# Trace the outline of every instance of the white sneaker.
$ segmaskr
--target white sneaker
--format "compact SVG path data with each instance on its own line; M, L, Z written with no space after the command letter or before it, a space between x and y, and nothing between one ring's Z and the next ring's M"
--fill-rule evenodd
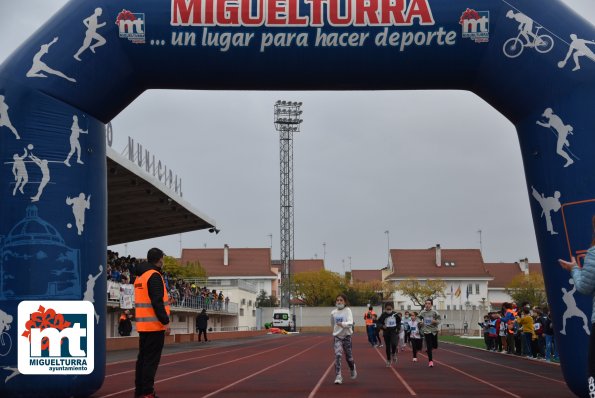
M337 375L335 379L334 384L342 384L343 380L341 375Z
M413 358L413 362L417 362L417 358Z
M394 364L395 364L396 367L398 359L397 355L396 354L392 359Z
M392 361L388 360L386 362L386 367L390 367L391 366L391 362Z
M351 379L356 379L357 375L357 371L355 366L354 364L354 369L352 370L350 370L350 375Z

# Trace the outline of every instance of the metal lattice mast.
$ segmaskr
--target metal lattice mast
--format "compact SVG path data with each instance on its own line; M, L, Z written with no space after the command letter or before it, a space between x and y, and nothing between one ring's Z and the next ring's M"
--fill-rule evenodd
M293 133L300 131L301 119L301 102L277 101L274 107L274 121L275 129L280 133L280 259L282 264L281 275L281 307L290 307L290 288L291 284L290 265L294 257L294 194L293 171Z

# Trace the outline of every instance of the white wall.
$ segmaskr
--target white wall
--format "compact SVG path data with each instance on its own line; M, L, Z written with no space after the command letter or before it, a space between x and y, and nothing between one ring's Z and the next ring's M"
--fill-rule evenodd
M443 311L437 310L443 319L441 327L445 330L451 330L455 329L459 331L463 329L463 322L468 322L469 332L477 334L480 329L478 322L482 320L487 310L479 311L478 309L474 310L469 310ZM328 327L329 333L331 333L330 315L334 307L296 307L295 310L297 327ZM366 325L363 317L368 307L350 307L353 314L356 326L361 326ZM258 309L262 312L262 324L259 328L264 328L264 323L271 322L273 311L276 307L263 307ZM375 306L374 310L379 316L382 311L380 306ZM399 308L396 312L402 312ZM413 310L420 312L417 308Z
M464 310L466 302L469 301L469 305L478 307L483 304L487 305L490 301L488 297L488 281L484 280L445 280L446 288L444 292L446 297L441 297L434 300L434 309L445 311L447 308L459 310L461 305ZM400 292L395 290L393 293L393 299L396 311L408 310L413 310L420 309L409 298ZM471 293L467 300L467 287L468 283L472 285ZM461 294L457 298L454 294L460 286L461 290ZM477 293L477 285L479 285L479 293ZM451 286L453 294L451 296ZM485 299L482 303L482 298Z

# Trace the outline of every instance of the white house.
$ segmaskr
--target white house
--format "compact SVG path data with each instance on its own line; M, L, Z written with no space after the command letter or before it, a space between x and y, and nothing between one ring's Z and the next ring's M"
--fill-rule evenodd
M390 254L392 273L385 279L397 284L413 276L421 282L433 279L442 279L446 284L445 297L436 298L434 305L437 310L457 310L483 308L489 303L488 288L489 282L495 278L487 272L479 249L442 249L439 244L428 249L391 249ZM396 289L392 296L397 311L417 308L411 300Z
M222 327L231 326L236 326L242 329L256 327L256 297L262 289L269 295L276 295L276 289L272 286L276 284L277 276L271 269L271 248L230 248L227 244L222 248L182 249L181 264L198 263L208 273L207 288L222 291L225 297L229 297L230 301L238 304L238 316L233 321L238 323L234 325L221 325Z

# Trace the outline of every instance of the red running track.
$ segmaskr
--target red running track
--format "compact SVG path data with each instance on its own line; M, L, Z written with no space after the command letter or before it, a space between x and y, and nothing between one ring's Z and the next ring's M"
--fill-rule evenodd
M363 334L355 334L353 351L358 373L357 380L350 380L348 367L343 360L343 385L334 385L334 363L331 335L303 334L299 335L272 335L230 342L194 343L166 347L157 375L155 387L159 398L214 397L252 398L276 396L287 398L310 398L319 397L364 398L381 396L456 397L463 396L488 398L519 397L573 397L563 380L559 366L539 361L441 343L434 355L434 368L427 368L427 357L418 354L419 362L413 363L410 349L400 353L397 366L386 368L384 349L371 348ZM97 398L120 397L132 397L134 393L134 380L135 352L109 353L104 386L93 396Z

